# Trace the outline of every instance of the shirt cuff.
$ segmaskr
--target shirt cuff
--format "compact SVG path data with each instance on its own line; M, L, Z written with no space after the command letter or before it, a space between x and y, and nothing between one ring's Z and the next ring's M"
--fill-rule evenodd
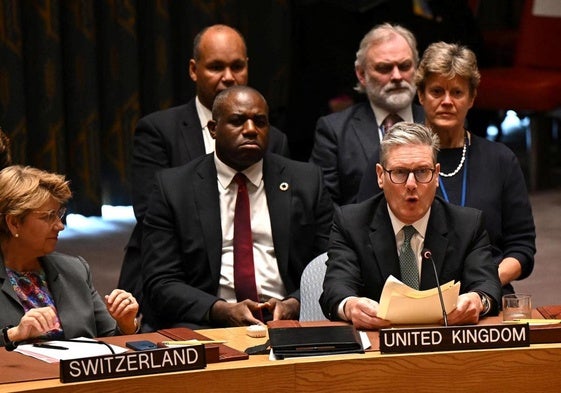
M348 321L348 320L345 315L344 310L345 305L348 300L354 298L356 298L356 296L349 296L341 301L337 309L337 313L339 318L344 321Z

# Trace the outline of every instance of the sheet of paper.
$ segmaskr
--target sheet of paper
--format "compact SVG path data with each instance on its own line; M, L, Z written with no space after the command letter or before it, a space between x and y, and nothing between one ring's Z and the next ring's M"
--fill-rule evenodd
M437 287L427 290L421 291L413 289L391 275L386 281L381 296L379 304L378 317L391 321L394 324L431 324L438 323L442 318L442 311ZM460 282L455 283L451 281L440 286L446 310L449 312L455 308L460 288Z
M361 341L362 346L364 350L368 349L372 347L372 345L368 336L366 332L364 331L359 331L359 334Z
M70 340L66 341L46 341L45 344L49 344L66 348L65 350L61 349L42 348L33 346L33 344L24 344L17 347L15 351L34 358L50 363L55 363L61 360L99 356L112 354L110 350L106 345L102 344L95 340L81 337L76 339L82 341L89 341L87 342L78 342ZM116 354L123 353L128 349L114 345L110 345Z

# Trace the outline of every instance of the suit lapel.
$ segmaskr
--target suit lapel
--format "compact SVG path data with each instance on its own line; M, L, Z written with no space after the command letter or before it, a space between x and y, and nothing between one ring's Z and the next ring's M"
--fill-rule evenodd
M46 280L49 286L50 291L55 305L57 305L57 310L66 309L64 306L65 300L68 295L65 290L67 290L64 285L64 276L60 274L59 270L55 267L55 262L50 260L51 256L48 255L41 258L40 262L46 275Z
M181 142L188 155L189 159L187 162L206 154L201 129L200 120L196 111L195 98L192 98L185 107L185 111L182 112L183 117L180 123L181 135Z
M288 261L290 244L289 237L290 232L291 202L292 191L291 184L291 179L289 175L285 170L285 166L276 160L271 156L265 154L263 169L264 183L270 218L275 253L281 277L288 277Z
M220 213L219 196L217 186L217 175L212 155L208 155L196 169L196 174L193 181L192 188L194 195L196 207L200 215L200 220L202 224L202 231L203 239L208 255L212 278L218 282L221 267L222 245L222 231Z
M3 260L2 261L2 257L0 254L0 278L1 290L8 296L14 300L18 303L20 302L20 301L14 290L6 272ZM22 309L23 311L23 306Z
M385 199L381 198L371 223L369 236L374 256L375 261L383 278L392 275L397 278L401 278L401 274L397 250L396 242L387 208ZM394 261L389 264L388 261Z
M448 246L447 229L446 222L441 203L436 199L432 206L426 233L424 247L432 251L432 256L436 266L437 273L440 277L445 262L446 250ZM420 285L421 289L427 289L434 288L436 284L431 261L423 261L423 267L421 271L421 281ZM440 284L444 284L442 281Z
M351 130L355 135L358 142L362 148L364 154L365 160L368 160L373 151L379 146L379 141L378 126L373 112L368 103L361 104L351 118L350 121Z
M377 208L371 223L369 236L374 257L382 277L388 277L390 274L397 278L401 278L401 274L395 237L393 231L389 214L386 207L385 200L382 198ZM441 204L437 199L432 206L427 229L424 246L431 250L438 274L440 275L444 265L448 243L446 222ZM427 289L434 288L436 284L431 261L422 261L420 289ZM388 260L394 261L388 264Z

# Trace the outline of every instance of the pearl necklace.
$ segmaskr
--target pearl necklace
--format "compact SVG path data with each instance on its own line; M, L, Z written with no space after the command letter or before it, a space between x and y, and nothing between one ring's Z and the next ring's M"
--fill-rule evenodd
M457 167L454 171L450 173L446 173L440 172L439 176L446 177L452 177L456 175L461 169L462 168L465 161L467 148L467 135L464 140L462 155L461 159Z

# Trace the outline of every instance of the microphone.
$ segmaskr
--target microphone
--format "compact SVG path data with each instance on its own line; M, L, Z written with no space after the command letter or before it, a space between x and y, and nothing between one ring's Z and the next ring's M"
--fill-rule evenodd
M423 259L428 260L432 263L435 278L441 307L443 316L444 324L444 326L448 326L448 324L447 315L443 298L442 292L439 281L435 263L433 258L432 257L432 253L430 249L424 248L422 252L422 255Z

